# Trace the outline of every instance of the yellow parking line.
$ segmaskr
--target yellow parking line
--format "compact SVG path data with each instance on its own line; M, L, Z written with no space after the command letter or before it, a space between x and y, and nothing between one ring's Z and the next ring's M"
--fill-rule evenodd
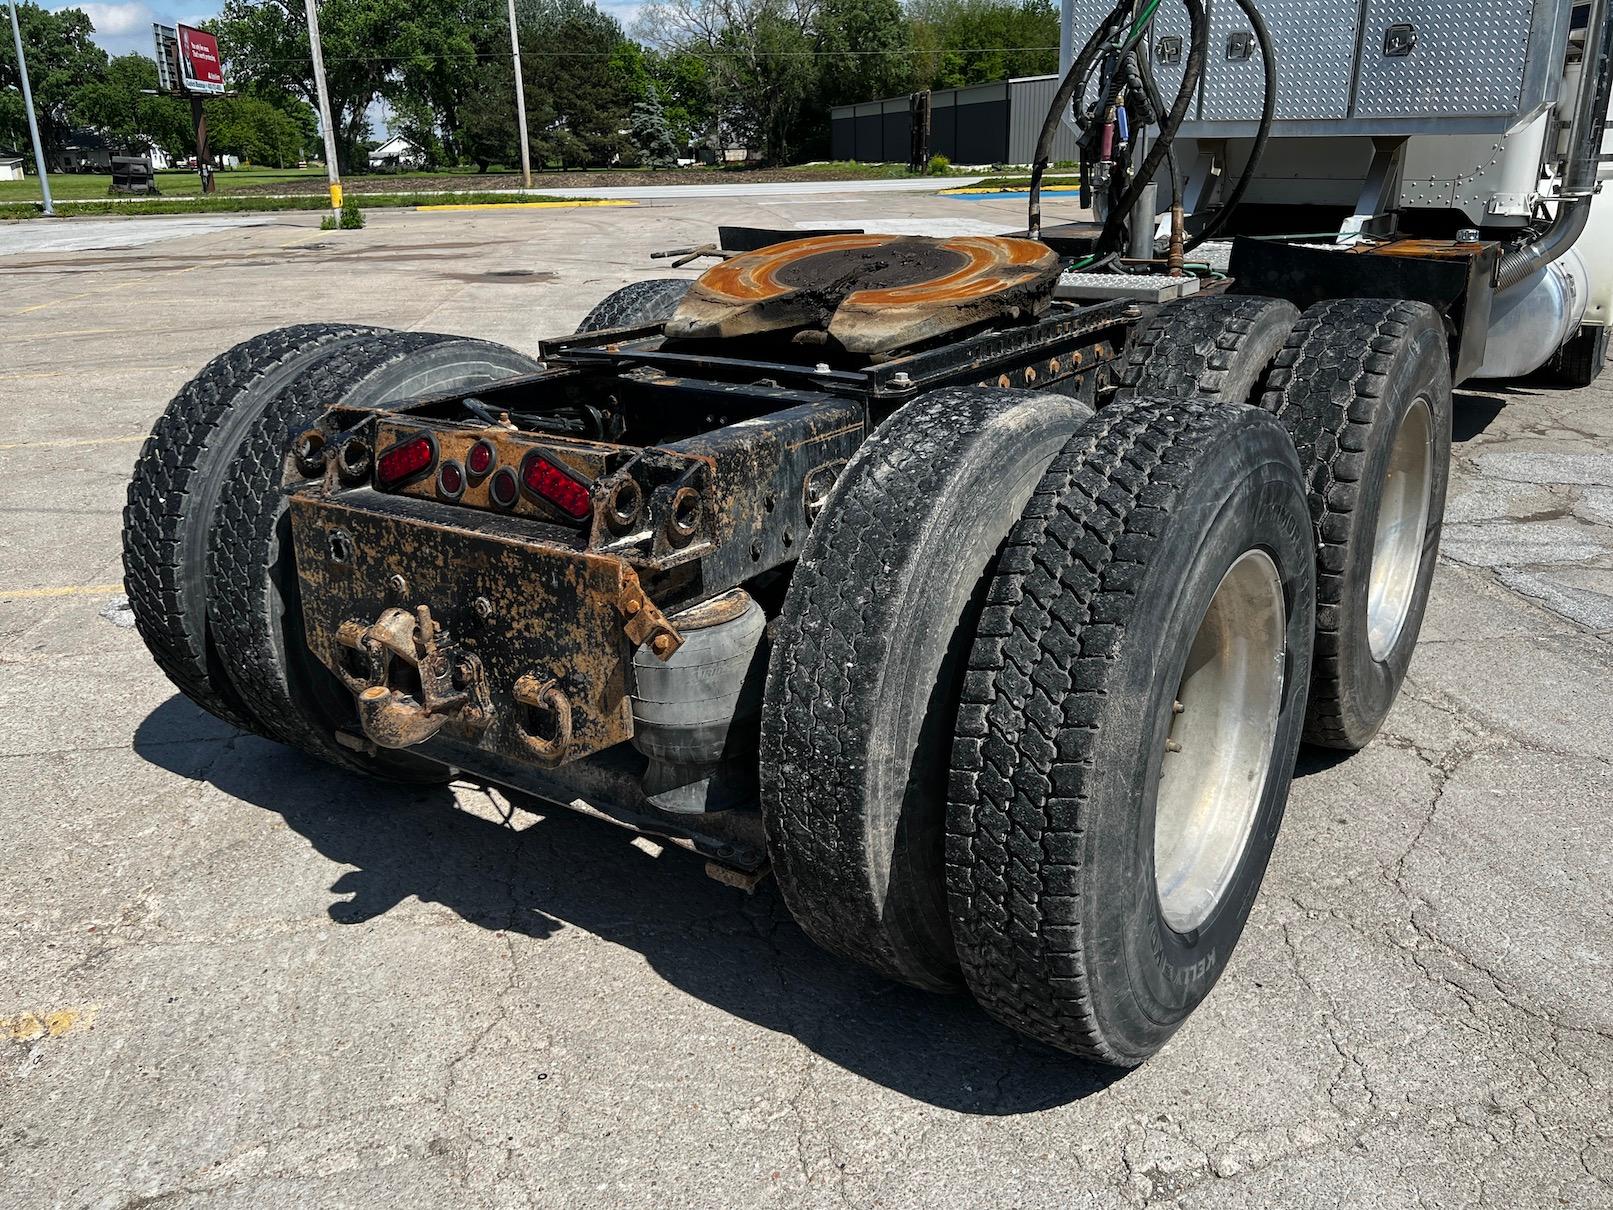
M559 201L463 204L436 204L415 206L416 211L473 211L516 208L563 208L636 206L635 200L573 200Z
M972 187L941 190L939 196L954 196L980 194L1009 193L1028 193L1029 185L1022 186L1012 185L1008 186L984 188ZM1041 192L1045 194L1068 193L1078 193L1081 188L1077 185L1073 186L1061 185L1043 185Z
M143 442L146 438L146 434L77 439L66 439L4 443L0 443L0 450L9 450L23 448L60 448L124 443Z
M0 600L11 600L53 598L73 596L101 595L122 591L123 584L102 584L97 585L63 586L16 589L0 589Z

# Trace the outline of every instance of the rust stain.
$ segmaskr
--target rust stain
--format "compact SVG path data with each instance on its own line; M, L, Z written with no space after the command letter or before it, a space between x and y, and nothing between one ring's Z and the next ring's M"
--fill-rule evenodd
M93 1022L96 1010L91 1007L78 1008L66 1008L40 1013L25 1011L13 1017L0 1018L0 1035L13 1041L30 1042L46 1038L57 1038L79 1029L89 1028Z

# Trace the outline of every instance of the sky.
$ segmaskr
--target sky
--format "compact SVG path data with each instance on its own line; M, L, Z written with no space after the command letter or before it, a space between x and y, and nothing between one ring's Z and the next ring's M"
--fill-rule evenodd
M95 27L94 41L114 56L135 51L154 58L152 28L153 21L171 25L178 23L195 24L216 15L219 5L202 5L180 9L148 5L137 0L126 3L52 3L47 6L53 9L75 7L83 10L90 18Z

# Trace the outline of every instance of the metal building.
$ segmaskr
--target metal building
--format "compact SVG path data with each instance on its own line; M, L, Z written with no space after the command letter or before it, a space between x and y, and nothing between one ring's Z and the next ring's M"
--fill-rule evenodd
M930 94L931 120L930 152L962 165L1027 164L1030 160L1059 77L1049 74L954 89L935 90ZM913 97L905 96L836 107L831 110L831 146L834 159L867 162L908 162L911 150ZM1054 145L1054 160L1073 160L1078 156L1074 132L1062 124Z

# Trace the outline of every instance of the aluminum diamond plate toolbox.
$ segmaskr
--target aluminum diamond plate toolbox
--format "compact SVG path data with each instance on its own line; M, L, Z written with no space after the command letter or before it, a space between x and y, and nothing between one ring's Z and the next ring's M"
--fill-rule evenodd
M1524 95L1525 67L1532 51L1544 56L1547 46L1531 47L1536 8L1514 0L1366 0L1356 115L1362 117L1420 114L1436 116L1514 115L1530 107ZM1538 9L1556 9L1548 0L1540 0Z
M1266 0L1258 6L1275 43L1278 68L1277 119L1342 119L1348 115L1356 46L1358 4L1297 3L1292 0ZM1222 0L1211 7L1207 71L1203 91L1203 121L1257 121L1261 113L1265 73L1249 19L1232 0Z
M1277 45L1279 97L1274 136L1501 134L1536 118L1556 95L1575 0L1262 0L1258 5ZM1247 19L1232 0L1208 0L1210 31L1204 84L1179 133L1190 140L1252 136L1259 118L1263 70ZM1163 0L1148 38L1151 60L1167 102L1180 84L1189 46L1189 22L1180 0ZM1067 39L1064 66L1110 8L1102 0L1061 0Z

